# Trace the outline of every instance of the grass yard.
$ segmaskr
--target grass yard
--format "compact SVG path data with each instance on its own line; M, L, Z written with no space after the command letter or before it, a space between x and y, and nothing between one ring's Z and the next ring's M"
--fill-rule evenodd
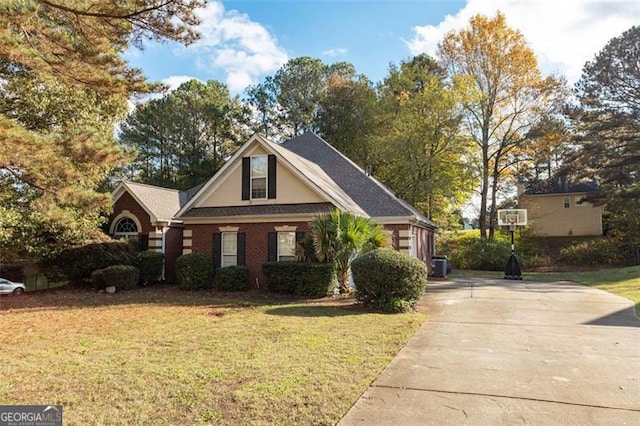
M640 317L640 266L634 266L630 267L606 269L591 271L565 272L523 272L524 279L534 281L573 281L628 298L635 302L636 306L636 312ZM504 278L504 272L486 271L462 271L454 270L450 277Z
M169 287L156 287L110 295L67 289L60 289L22 296L0 298L0 320L2 327L0 342L0 404L62 404L65 424L281 424L335 424L415 332L426 317L418 313L390 315L365 312L350 299L290 302L261 299L266 296L248 294L243 300L234 300L214 292L185 292Z

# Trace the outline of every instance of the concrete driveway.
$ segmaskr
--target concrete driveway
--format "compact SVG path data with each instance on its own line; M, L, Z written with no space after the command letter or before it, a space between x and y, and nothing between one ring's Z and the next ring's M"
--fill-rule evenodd
M431 282L422 303L428 317L425 323L345 416L338 425L516 425L523 424L546 425L640 425L640 324L631 301L605 292L568 282L542 283L500 280L457 279L452 281Z

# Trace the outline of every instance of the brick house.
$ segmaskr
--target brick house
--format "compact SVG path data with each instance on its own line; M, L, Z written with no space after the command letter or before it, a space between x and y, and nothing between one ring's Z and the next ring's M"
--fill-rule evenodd
M387 230L394 248L419 258L429 266L434 249L434 237L436 226L413 207L397 197L387 188L313 133L306 133L281 144L276 144L258 135L251 137L207 183L179 209L173 220L182 224L182 253L201 252L211 256L215 268L239 264L248 266L250 273L250 286L261 287L265 283L261 268L262 262L295 259L295 245L309 230L309 223L314 216L331 211L336 208L371 218Z
M183 237L182 224L174 218L179 209L200 189L201 185L187 191L180 191L126 181L117 186L112 193L114 209L107 223L108 233L115 238L136 241L141 250L147 249L165 253L165 270L162 277L171 280L175 279L175 261L182 253L182 241Z
M529 225L533 236L547 237L558 236L603 236L603 225L602 218L603 210L601 206L595 206L584 200L587 195L598 190L598 185L594 182L587 182L571 183L567 178L561 177L546 181L536 186L527 189L519 188L518 203L519 208L527 209Z

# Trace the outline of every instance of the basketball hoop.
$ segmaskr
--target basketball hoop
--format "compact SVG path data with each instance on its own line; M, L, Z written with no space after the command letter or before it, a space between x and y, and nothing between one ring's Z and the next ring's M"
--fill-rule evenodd
M505 270L505 279L522 280L520 265L515 254L515 244L514 237L515 231L518 226L526 226L527 222L527 209L499 209L497 212L499 226L508 226L511 233L511 255L507 263Z

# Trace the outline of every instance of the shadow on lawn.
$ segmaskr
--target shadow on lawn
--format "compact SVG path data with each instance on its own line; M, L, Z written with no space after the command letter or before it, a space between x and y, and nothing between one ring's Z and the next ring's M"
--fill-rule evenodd
M355 304L340 306L324 306L304 305L286 306L278 307L265 311L266 314L270 315L299 317L337 317L359 315L366 314L370 314L373 312L366 310L362 305Z
M27 293L19 296L0 296L0 313L8 311L56 309L93 308L122 305L154 305L177 306L199 306L215 308L232 308L253 307L269 305L288 305L296 303L320 303L316 300L310 301L305 299L270 293L260 290L253 290L245 292L224 292L213 290L189 291L182 290L173 285L157 285L133 290L119 291L114 294L100 293L96 291L66 287Z

